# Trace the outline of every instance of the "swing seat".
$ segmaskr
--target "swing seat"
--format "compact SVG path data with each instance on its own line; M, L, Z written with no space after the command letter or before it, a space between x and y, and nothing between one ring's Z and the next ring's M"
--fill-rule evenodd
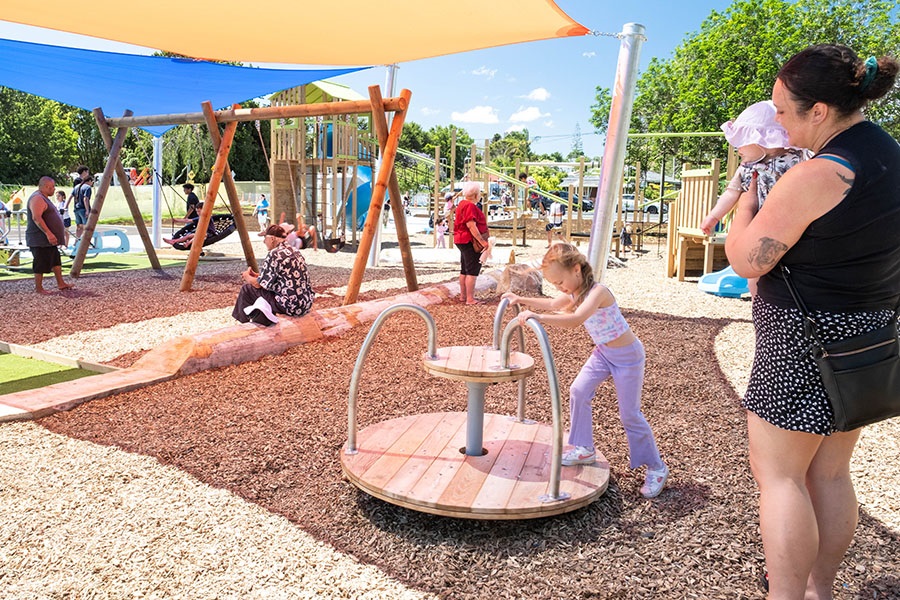
M325 250L329 253L336 253L344 247L346 243L343 238L327 238L322 240Z
M234 217L230 214L214 214L211 218L215 228L215 234L206 236L203 243L203 247L210 245L223 239L232 233L236 228ZM197 222L193 222L186 225L173 234L172 237L176 239L195 232ZM189 250L191 246L187 246L182 241L171 246L178 250L185 251Z

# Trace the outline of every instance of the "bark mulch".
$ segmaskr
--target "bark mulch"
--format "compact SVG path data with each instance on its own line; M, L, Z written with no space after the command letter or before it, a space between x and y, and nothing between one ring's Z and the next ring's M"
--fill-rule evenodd
M151 456L285 517L323 541L389 573L410 586L448 598L758 598L762 554L757 525L757 492L748 467L744 417L736 395L717 366L712 343L725 320L693 319L632 311L625 314L647 349L648 363L643 406L672 474L666 490L654 501L640 498L641 473L628 470L627 445L617 416L613 386L604 383L595 400L595 440L612 465L612 477L607 494L587 507L565 515L531 521L468 521L422 514L375 500L342 480L338 454L346 438L347 385L367 327L247 364L210 371L88 403L40 421L50 431ZM417 316L401 313L387 321L369 355L360 385L360 427L409 413L465 410L465 385L424 376L419 362L426 343L425 326ZM838 574L838 598L900 598L896 559L900 536L863 512L856 538ZM471 345L489 343L494 306L440 305L431 309L438 323L439 345ZM563 395L592 348L589 339L580 332L549 331ZM538 361L537 372L528 382L529 416L550 423L549 393L542 361ZM486 409L496 413L515 413L515 387L498 385L488 389ZM231 276L221 305L232 303L235 287ZM530 335L529 352L538 355L537 345ZM173 311L185 308L180 296L173 304Z

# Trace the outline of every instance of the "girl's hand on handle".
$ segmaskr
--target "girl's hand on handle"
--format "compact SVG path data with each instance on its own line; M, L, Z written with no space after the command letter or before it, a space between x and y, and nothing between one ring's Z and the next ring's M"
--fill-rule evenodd
M538 314L533 312L529 310L524 310L517 315L517 318L521 326L525 326L528 319L532 317L535 317L537 321Z
M501 297L501 299L506 299L510 301L510 305L514 306L520 303L520 297L516 294L512 292L505 292Z

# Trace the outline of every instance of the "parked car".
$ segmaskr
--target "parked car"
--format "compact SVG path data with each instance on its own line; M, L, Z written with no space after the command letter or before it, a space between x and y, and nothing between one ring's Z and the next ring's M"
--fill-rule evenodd
M641 207L642 212L651 215L658 215L660 210L660 201L654 201L652 202L645 202ZM634 212L634 194L623 194L622 199L622 208L624 212ZM662 210L664 215L668 213L668 203L662 205Z
M567 208L568 194L568 190L557 190L549 192L549 193L562 199L564 214ZM582 212L589 212L594 210L594 203L586 198L582 205ZM552 201L551 199L541 196L541 201L545 211L548 211ZM572 205L573 209L577 209L580 199L577 193L573 193Z

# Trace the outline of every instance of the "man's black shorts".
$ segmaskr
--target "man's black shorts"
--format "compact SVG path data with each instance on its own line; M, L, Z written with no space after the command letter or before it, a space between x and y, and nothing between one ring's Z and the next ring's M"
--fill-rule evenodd
M54 267L61 266L61 259L57 246L50 246L48 247L30 247L29 249L33 257L32 269L33 273L51 273Z

